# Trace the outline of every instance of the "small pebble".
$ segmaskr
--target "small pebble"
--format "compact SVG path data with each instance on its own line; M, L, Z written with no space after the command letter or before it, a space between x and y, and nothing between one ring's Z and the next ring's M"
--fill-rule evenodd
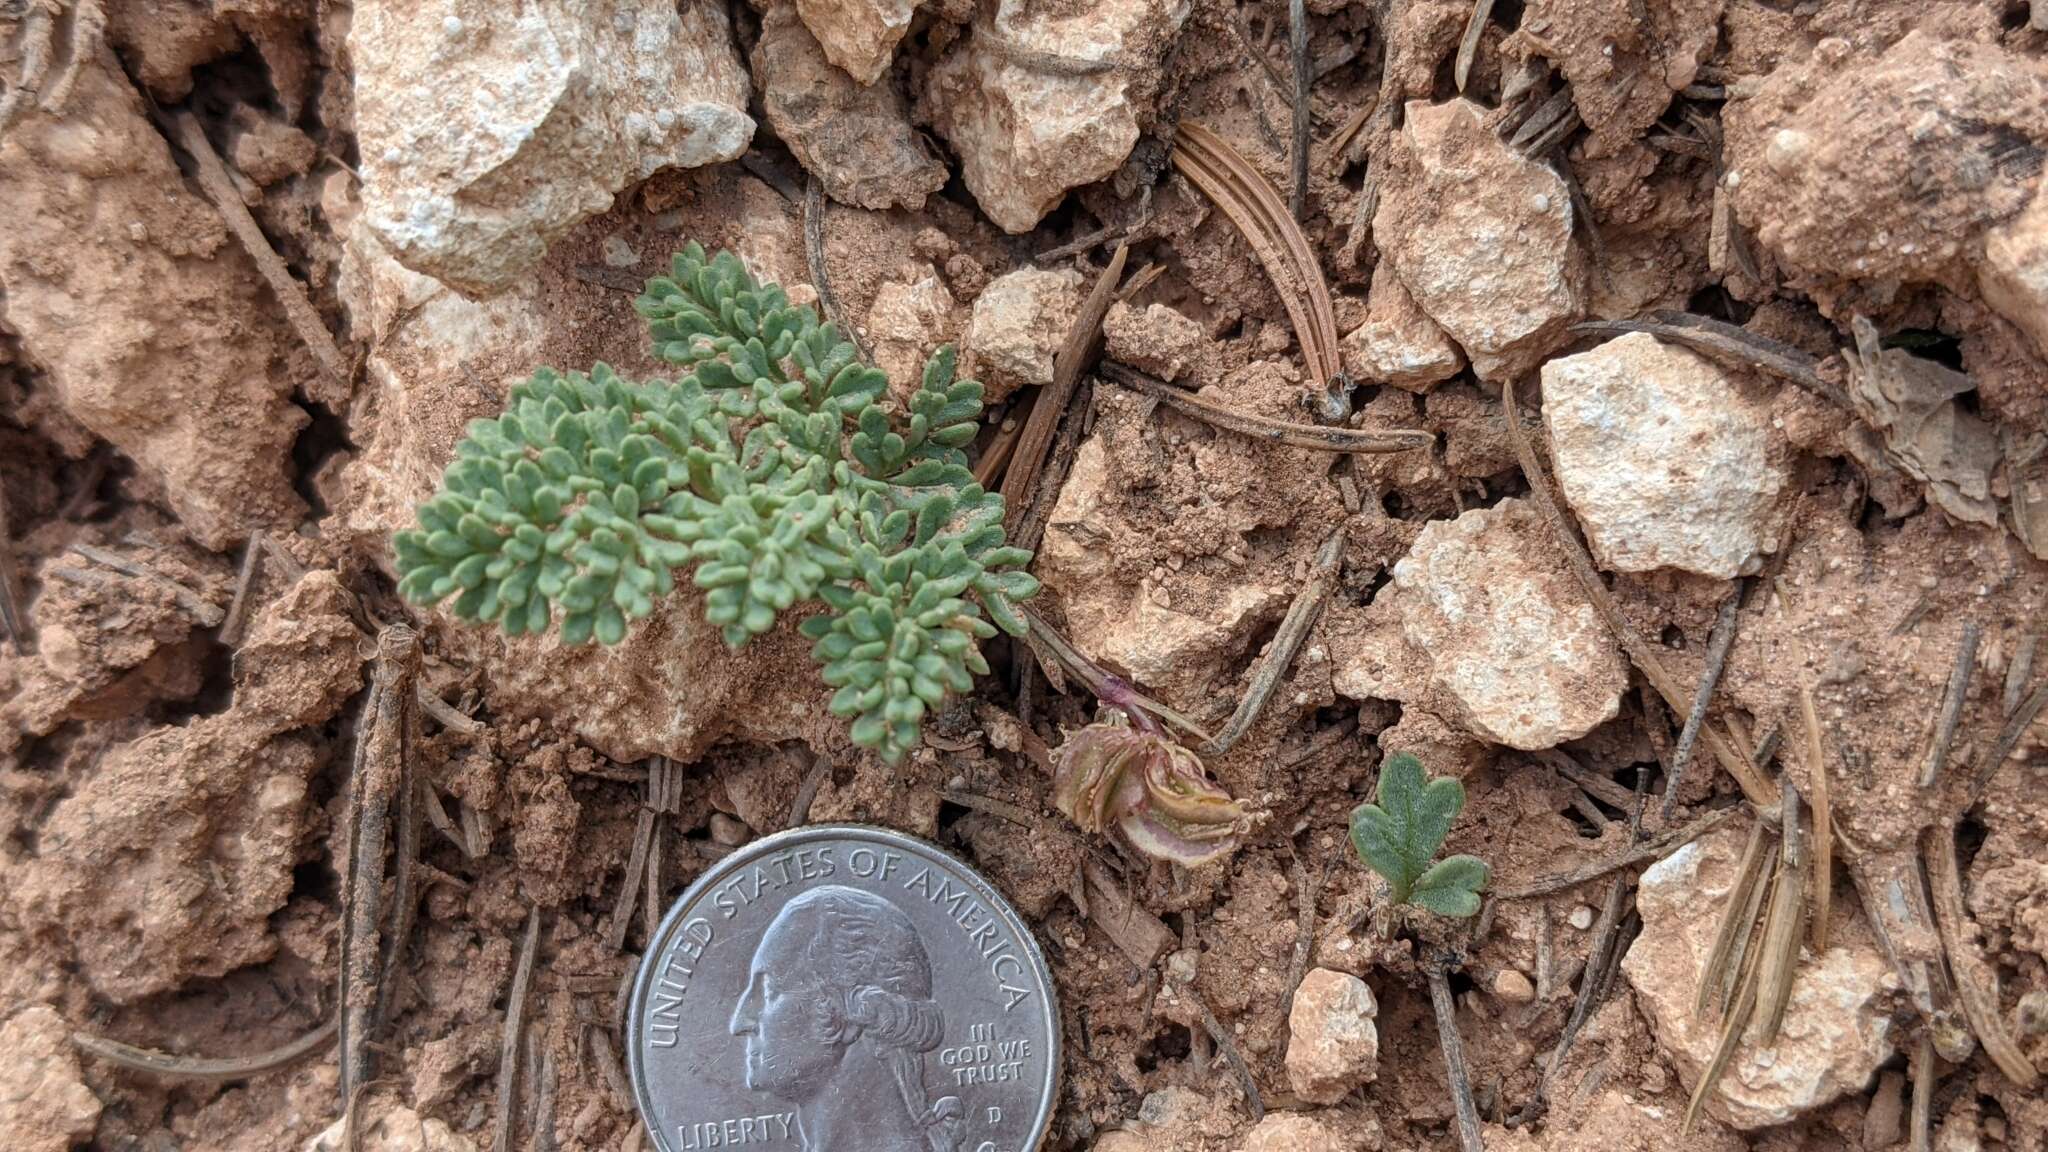
M709 825L710 834L714 842L729 847L737 847L746 843L751 839L751 831L743 822L722 813L713 813L710 818Z
M1582 931L1590 928L1594 922L1595 912L1589 905L1580 904L1572 909L1568 917L1569 924L1574 928Z
M1497 973L1493 982L1493 992L1502 1001L1513 1004L1527 1004L1535 999L1535 990L1529 978L1518 970L1511 968L1504 968Z
M612 235L605 238L602 245L602 259L607 266L615 268L630 268L640 263L640 255L622 236Z

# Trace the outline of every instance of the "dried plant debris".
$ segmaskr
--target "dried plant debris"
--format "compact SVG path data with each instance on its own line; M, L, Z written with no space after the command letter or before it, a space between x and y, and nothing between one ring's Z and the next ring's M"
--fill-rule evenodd
M1113 715L1071 734L1055 754L1054 802L1081 830L1098 834L1115 825L1135 848L1151 857L1193 867L1225 856L1235 849L1247 824L1244 808L1211 780L1199 756L1169 737L1138 705L1128 704Z
M1843 353L1851 368L1849 399L1863 423L1850 431L1847 444L1860 463L1878 473L1902 473L1923 485L1928 500L1958 520L1987 525L1998 523L1999 506L1992 489L1992 477L2002 459L1996 430L1990 422L1957 402L1977 386L1968 376L1898 348L1881 348L1875 325L1859 315L1853 322L1856 347Z
M1219 206L1245 236L1276 287L1292 322L1312 379L1328 388L1342 373L1338 331L1329 290L1315 252L1278 192L1249 162L1218 135L1194 121L1182 121L1172 159L1181 172Z

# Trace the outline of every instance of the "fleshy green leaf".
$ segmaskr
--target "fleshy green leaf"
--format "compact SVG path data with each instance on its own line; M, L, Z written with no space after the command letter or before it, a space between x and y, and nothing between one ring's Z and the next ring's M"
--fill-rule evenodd
M897 761L918 744L923 717L988 669L976 641L1024 626L1013 603L1036 594L1027 552L1003 546L1003 500L974 484L963 449L980 432L982 385L956 378L953 350L935 350L905 412L886 407L887 379L809 308L792 307L780 287L759 282L737 256L690 244L674 256L668 275L651 279L633 305L649 324L655 355L684 373L676 379L629 380L601 362L585 374L542 368L512 389L500 417L472 421L437 494L418 510L419 527L394 537L400 593L422 607L446 601L458 616L492 621L515 637L557 625L566 644L619 643L685 576L704 591L706 617L734 647L772 628L796 605L819 602L826 608L801 623L855 741Z
M1366 864L1388 881L1394 904L1410 902L1465 801L1462 785L1452 778L1426 779L1421 761L1408 753L1389 754L1381 770L1375 803L1363 804L1352 811L1350 830L1355 849ZM1471 878L1468 870L1460 868L1448 870L1432 890L1442 895L1471 890L1455 888L1455 880ZM1478 880L1482 885L1485 878L1482 865ZM1453 899L1450 906L1461 906L1462 901Z
M1491 869L1484 862L1473 856L1460 854L1445 858L1428 869L1416 882L1410 895L1413 902L1441 915L1464 919L1474 915L1480 907L1480 894L1488 881Z

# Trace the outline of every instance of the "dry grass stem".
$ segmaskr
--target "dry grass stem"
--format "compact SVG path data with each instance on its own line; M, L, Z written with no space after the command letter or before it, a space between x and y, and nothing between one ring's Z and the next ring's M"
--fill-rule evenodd
M1462 1039L1457 1027L1454 1002L1445 968L1439 960L1424 965L1454 1109L1461 1152L1484 1152L1482 1132L1463 1051Z
M326 380L310 399L338 408L350 395L353 374L352 365L322 321L303 285L293 276L254 220L227 168L206 137L205 131L190 111L180 110L165 114L178 145L194 159L199 186L279 301L291 326L313 356Z
M1964 623L1956 656L1948 682L1932 740L1921 766L1917 782L1921 789L1931 789L1936 783L1949 755L1963 715L1982 629L1974 620Z
M1790 781L1780 778L1783 800L1781 812L1779 869L1764 920L1764 928L1756 961L1760 972L1757 991L1759 1043L1767 1048L1776 1042L1789 1001L1796 970L1806 914L1807 844L1799 823L1799 796Z
M1810 800L1813 826L1813 865L1814 905L1812 931L1813 946L1817 955L1827 950L1832 898L1834 832L1832 818L1830 785L1821 730L1810 686L1801 685L1800 700L1806 734Z
M1461 38L1455 61L1454 76L1457 89L1462 93L1467 89L1469 74L1494 4L1494 0L1475 0L1474 7Z
M222 1081L246 1078L281 1069L332 1046L341 1022L338 1014L302 1036L272 1050L237 1058L211 1058L180 1056L131 1045L85 1033L74 1033L70 1040L82 1052L126 1069L144 1072L167 1078Z
M1652 838L1607 860L1599 861L1517 887L1497 890L1496 895L1501 900L1525 899L1568 889L1597 878L1615 870L1659 859L1711 830L1741 809L1734 807L1724 807L1709 811L1680 827Z
M1538 458L1521 421L1512 379L1503 381L1503 411L1508 436L1522 466L1533 499L1552 526L1574 572L1592 604L1635 663L1675 713L1686 699L1680 684L1659 655L1622 618L1577 533L1558 502L1547 472ZM1775 818L1771 790L1758 768L1747 757L1747 749L1732 743L1718 731L1708 728L1703 737L1709 749L1737 781L1754 808L1767 819Z
M1736 633L1742 596L1739 588L1722 605L1710 635L1705 657L1705 666L1672 755L1661 811L1666 819L1672 815L1686 770L1692 760L1712 699L1725 667Z
M1325 387L1342 372L1337 329L1331 298L1314 250L1276 191L1257 170L1218 135L1193 120L1180 123L1172 162L1200 191L1218 205L1244 235L1277 288L1292 321L1312 378Z
M1964 897L1954 827L1944 822L1931 827L1924 833L1926 867L1932 892L1935 917L1964 1016L1990 1059L2007 1078L2023 1088L2033 1089L2041 1080L2028 1056L2007 1030L2001 1011L1996 971L1979 950L1973 938L1977 927L1969 915Z
M1297 424L1248 413L1222 406L1117 362L1107 360L1100 366L1101 374L1115 384L1157 400L1182 413L1229 432L1289 447L1337 453L1384 454L1429 447L1435 441L1432 433L1415 429L1374 430Z
M1746 940L1754 927L1757 901L1752 897L1761 890L1766 854L1770 846L1765 826L1761 821L1753 821L1736 872L1736 878L1715 939L1701 973L1696 993L1695 1016L1704 1020L1711 1011L1725 1008L1724 976L1732 964L1739 966L1742 960L1735 954L1738 940Z
M523 1033L540 934L542 911L537 904L530 909L510 989L507 996L497 1083L496 1122L491 1152L510 1152L514 1147L518 1097L520 1057L523 1050Z
M1054 360L1053 383L1039 394L1021 429L1000 489L1012 528L1021 521L1058 428L1083 377L1102 348L1102 323L1113 301L1128 258L1128 245L1119 244L1105 268L1097 277Z
M1792 383L1845 410L1851 410L1847 395L1836 385L1819 374L1816 359L1790 345L1751 332L1732 324L1691 313L1655 312L1651 320L1590 321L1573 325L1573 331L1581 333L1648 333L1664 341L1684 346L1726 366L1763 372Z
M1220 755L1229 750L1254 725L1291 665L1299 648L1316 621L1336 580L1343 552L1345 533L1342 525L1320 546L1308 581L1291 605L1244 695L1222 733L1202 749L1205 755Z

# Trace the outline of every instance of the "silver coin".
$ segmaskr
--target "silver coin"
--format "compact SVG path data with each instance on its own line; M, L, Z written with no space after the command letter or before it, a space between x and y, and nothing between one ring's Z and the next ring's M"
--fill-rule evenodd
M641 1116L659 1152L707 1152L714 1149L819 1152L1033 1152L1051 1125L1061 1065L1059 1026L1052 980L1028 927L1002 896L968 866L930 845L888 829L820 824L765 837L726 857L689 888L664 918L634 980L627 1039L629 1071Z

